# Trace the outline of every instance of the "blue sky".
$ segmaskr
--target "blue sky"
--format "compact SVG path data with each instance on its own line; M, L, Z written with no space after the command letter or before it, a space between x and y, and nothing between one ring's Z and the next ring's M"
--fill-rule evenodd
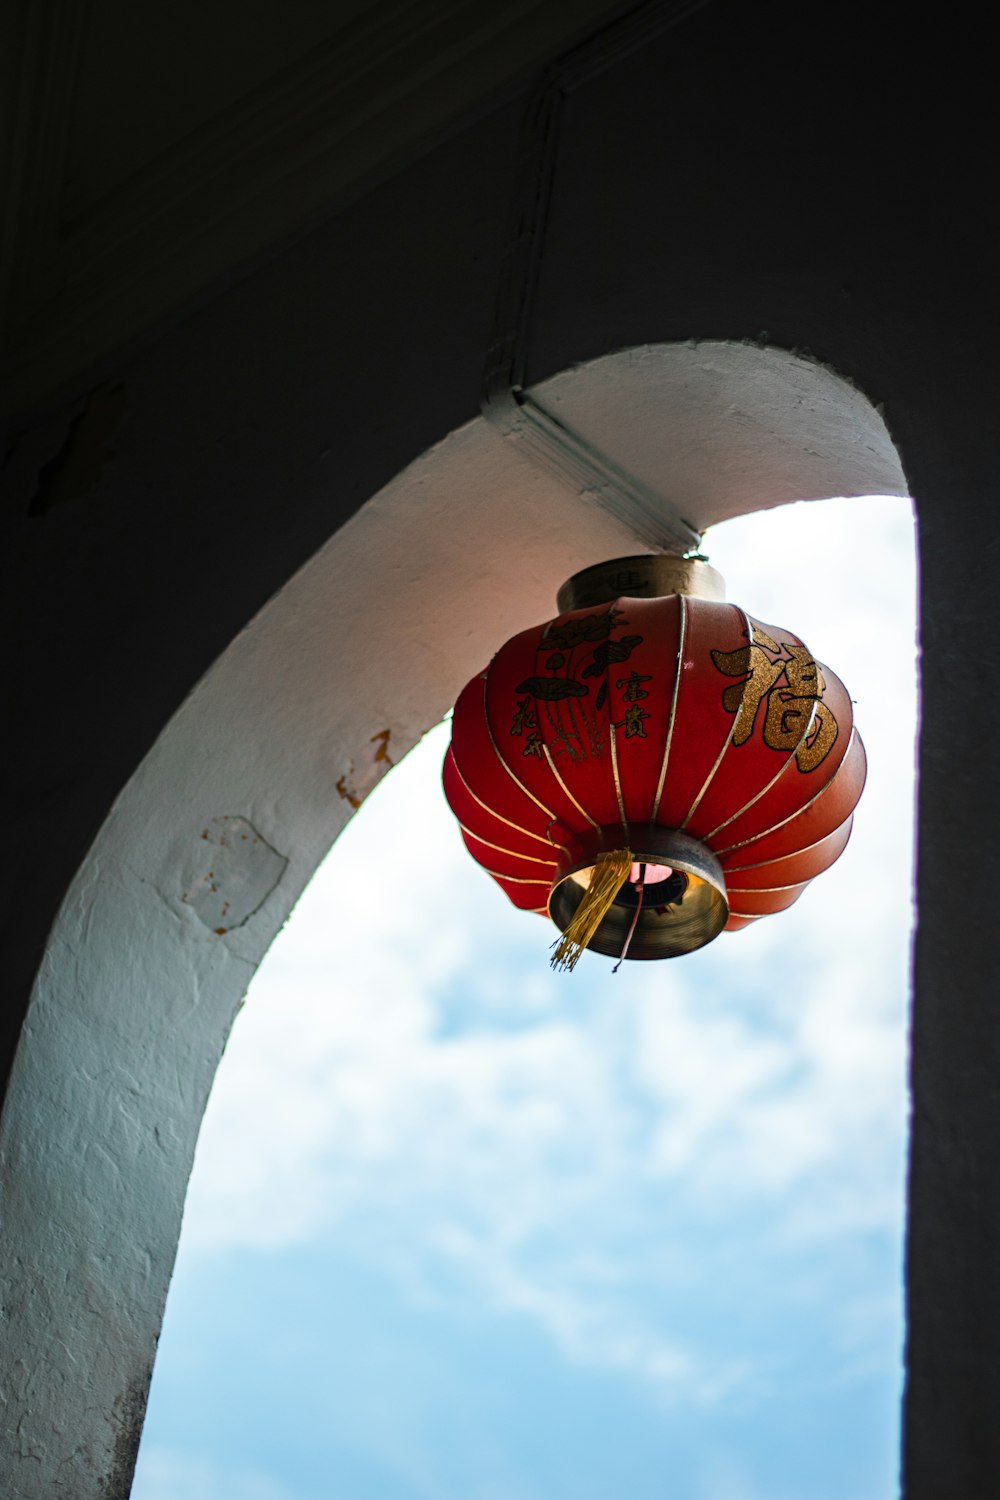
M718 527L705 543L733 598L761 620L795 630L849 685L870 759L869 782L845 856L789 910L681 960L622 965L588 953L571 975L550 972L546 922L515 911L466 854L437 786L447 729L436 730L376 790L333 849L255 979L224 1059L203 1127L134 1489L136 1500L601 1500L880 1500L896 1490L900 1369L907 986L914 736L916 724L912 521L906 501L865 499L788 507ZM381 898L385 851L420 860L420 880Z

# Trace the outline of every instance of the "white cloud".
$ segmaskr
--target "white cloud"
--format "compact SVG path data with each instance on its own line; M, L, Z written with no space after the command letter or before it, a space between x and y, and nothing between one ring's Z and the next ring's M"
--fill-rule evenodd
M823 1171L822 1188L827 1194L838 1179L847 1178L869 1199L873 1175L890 1187L891 1210L881 1195L882 1208L895 1215L898 1153L903 1130L902 973L893 994L880 993L878 972L869 978L863 958L851 949L825 963L785 1001L769 1004L766 973L787 973L787 955L752 976L739 1005L700 996L690 984L675 986L669 998L649 992L637 1004L639 1079L662 1107L650 1158L658 1171L692 1176L708 1194L723 1192L734 1198L788 1195Z
M444 1227L437 1237L437 1248L474 1282L477 1292L502 1313L526 1315L544 1329L567 1358L581 1366L615 1372L644 1381L665 1405L680 1397L701 1402L713 1402L747 1379L749 1371L745 1364L732 1360L724 1369L700 1359L675 1341L668 1341L632 1310L583 1278L585 1287L574 1290L536 1272L529 1274L507 1253L454 1227Z
M544 1020L521 1030L438 1036L439 1011L428 995L422 949L416 948L405 961L372 960L371 973L342 972L337 988L306 974L273 997L259 991L250 1001L261 1008L236 1031L202 1135L185 1225L192 1248L241 1243L276 1246L296 1242L366 1202L385 1208L408 1201L459 1200L475 1222L492 1221L495 1232L515 1239L552 1211L553 1191L565 1199L583 1165L587 1173L610 1151L618 1106L605 1062L586 1034L563 1020ZM464 997L475 1007L475 985L467 986Z

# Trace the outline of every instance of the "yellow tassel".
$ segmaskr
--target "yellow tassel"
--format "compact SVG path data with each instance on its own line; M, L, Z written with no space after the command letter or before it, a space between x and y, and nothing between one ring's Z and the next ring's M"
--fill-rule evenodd
M572 971L582 953L592 940L631 871L634 857L628 848L598 855L590 882L561 939L557 942L551 962L553 968Z

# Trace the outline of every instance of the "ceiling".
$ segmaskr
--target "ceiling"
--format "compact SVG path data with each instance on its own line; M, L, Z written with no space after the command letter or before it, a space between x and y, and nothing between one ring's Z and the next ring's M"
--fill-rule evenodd
M501 100L623 6L604 0L451 0L199 0L77 0L70 6L11 0L0 19L0 47L8 76L0 110L0 160L5 206L0 264L0 318L6 410L21 410L228 276L256 263L434 144L470 112Z

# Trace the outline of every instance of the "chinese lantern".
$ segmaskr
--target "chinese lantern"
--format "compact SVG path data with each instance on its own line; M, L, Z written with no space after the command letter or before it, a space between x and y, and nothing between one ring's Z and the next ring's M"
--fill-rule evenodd
M702 561L651 555L620 560L578 573L559 591L558 617L514 636L458 697L443 775L445 792L470 852L519 908L550 915L561 932L552 964L571 969L585 947L620 959L652 959L692 952L717 936L789 907L813 878L832 864L846 845L865 776L865 759L845 687L793 633L755 620L725 599L720 576Z

